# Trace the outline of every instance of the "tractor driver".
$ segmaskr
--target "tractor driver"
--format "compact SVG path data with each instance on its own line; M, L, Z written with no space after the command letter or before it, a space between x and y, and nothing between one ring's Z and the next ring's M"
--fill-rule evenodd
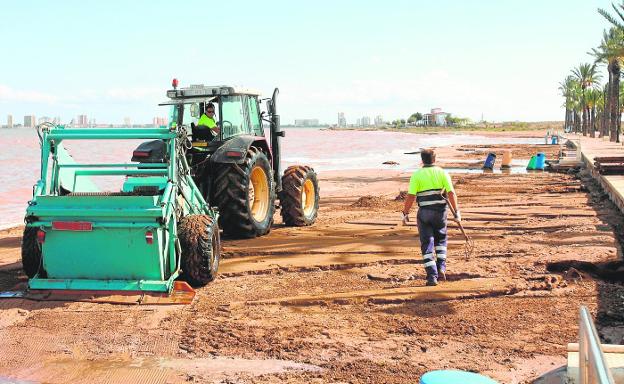
M200 131L208 132L209 129L211 133L210 137L215 137L219 134L220 130L218 126L215 121L215 107L213 103L208 103L205 107L205 112L201 116L197 124Z

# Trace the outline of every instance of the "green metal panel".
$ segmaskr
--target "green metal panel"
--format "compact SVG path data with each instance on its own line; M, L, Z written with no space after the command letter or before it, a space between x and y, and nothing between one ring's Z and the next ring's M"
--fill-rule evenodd
M171 292L173 288L173 283L178 274L174 274L168 280L123 280L119 279L107 280L77 279L51 279L35 278L29 280L29 289L64 290L100 290L123 291L142 291L165 292Z
M46 234L42 249L43 267L47 274L46 278L36 276L28 281L31 289L119 290L126 291L151 291L170 292L178 272L180 256L175 214L181 200L185 200L181 208L185 214L207 213L217 219L217 213L207 205L188 173L188 165L183 155L178 161L176 144L177 130L166 128L67 129L58 126L41 129L42 166L40 179L35 186L33 198L27 209L27 226L41 228ZM158 139L165 140L170 161L165 163L76 164L63 147L62 141L74 139ZM128 175L121 192L132 192L138 186L158 186L162 194L151 196L117 196L113 193L98 193L87 176ZM92 231L55 230L52 226L55 221L76 221L92 223ZM59 183L72 192L96 192L95 194L74 194L59 196ZM153 243L149 244L146 238L146 231L152 231ZM183 178L179 181L178 166L183 167ZM51 176L46 175L51 162Z
M72 128L70 129L54 129L45 136L46 140L81 139L171 139L175 138L177 133L166 128Z
M96 228L91 231L83 231L47 230L45 241L42 247L43 264L49 279L138 280L162 280L167 278L163 263L163 238L165 234L162 228L148 228ZM146 242L146 231L151 231L154 236L152 245Z
M159 202L159 196L68 196L37 196L35 200L37 204L27 207L27 216L35 216L41 219L48 218L61 218L65 219L89 217L96 221L106 218L123 218L123 220L129 222L141 218L155 218L162 217L164 213L164 209Z

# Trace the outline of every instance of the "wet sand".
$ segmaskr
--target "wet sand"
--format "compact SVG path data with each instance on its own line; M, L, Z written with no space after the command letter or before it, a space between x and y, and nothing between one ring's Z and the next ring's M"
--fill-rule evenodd
M450 225L448 280L437 287L426 287L415 225L397 225L403 202L399 196L406 189L409 175L398 171L360 170L321 172L321 207L317 224L303 228L282 227L279 215L269 236L251 240L224 240L224 258L216 281L199 290L193 305L164 307L61 302L37 302L19 299L0 299L0 376L49 383L80 382L172 383L193 382L279 383L284 382L358 382L394 383L417 382L420 375L432 369L461 369L484 373L504 383L528 382L565 364L566 344L577 340L579 305L583 304L596 314L604 340L618 345L622 340L622 286L618 279L620 244L624 226L621 214L589 178L583 175L539 173L521 174L453 174L466 229L475 242L474 254L464 257L464 240L455 224ZM20 261L20 229L0 231L0 291L25 284ZM437 156L448 162L472 160L473 153L457 146ZM518 157L532 154L536 148L518 145L511 148Z

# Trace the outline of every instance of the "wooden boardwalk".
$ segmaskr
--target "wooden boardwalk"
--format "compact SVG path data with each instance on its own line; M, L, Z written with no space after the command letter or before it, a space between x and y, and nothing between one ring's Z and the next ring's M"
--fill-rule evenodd
M598 173L594 166L594 157L616 156L620 156L624 157L624 147L623 143L615 143L611 142L606 138L595 138L585 137L581 135L573 134L569 134L565 136L574 143L580 141L582 159L588 170L590 170L592 175L602 186L605 191L622 212L624 212L624 175L602 175Z

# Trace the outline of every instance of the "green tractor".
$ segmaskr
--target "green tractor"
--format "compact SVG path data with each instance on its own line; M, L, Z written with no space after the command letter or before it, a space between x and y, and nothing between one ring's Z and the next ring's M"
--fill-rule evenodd
M319 201L319 187L316 173L311 167L302 165L289 166L282 175L280 167L280 139L286 133L281 130L276 101L279 89L275 89L271 98L261 99L258 91L227 86L215 86L193 85L187 88L178 88L178 81L174 79L171 90L167 91L168 101L160 105L171 105L169 123L187 128L192 134L192 147L186 152L193 178L207 201L219 210L219 224L227 236L239 238L250 238L267 234L271 228L276 207L280 208L283 224L290 226L304 226L313 224L317 218ZM214 121L218 127L215 131L200 126L200 119L208 108L216 110ZM268 141L262 123L267 122L270 128ZM261 101L266 102L266 111L261 111Z
M260 113L259 93L224 86L216 87L193 86L180 90L174 80L174 89L167 92L171 109L169 126L156 128L67 128L46 123L38 127L41 150L41 175L33 189L33 198L28 202L22 246L22 264L29 281L29 292L115 291L166 294L169 298L174 291L190 291L189 287L176 280L181 277L193 286L203 286L216 277L220 259L220 224L227 235L246 238L264 235L270 231L278 197L283 220L286 225L304 226L312 224L317 216L319 198L316 172L308 166L290 166L281 176L279 139L285 133L279 129L279 117L276 112L277 88L266 102L268 111ZM117 163L97 162L77 163L63 144L73 140L134 140L146 140L133 151L131 162ZM200 114L209 105L218 106L218 134L212 136L198 125ZM111 177L122 177L120 189L103 188L95 181ZM270 147L264 133L262 121L270 123Z

